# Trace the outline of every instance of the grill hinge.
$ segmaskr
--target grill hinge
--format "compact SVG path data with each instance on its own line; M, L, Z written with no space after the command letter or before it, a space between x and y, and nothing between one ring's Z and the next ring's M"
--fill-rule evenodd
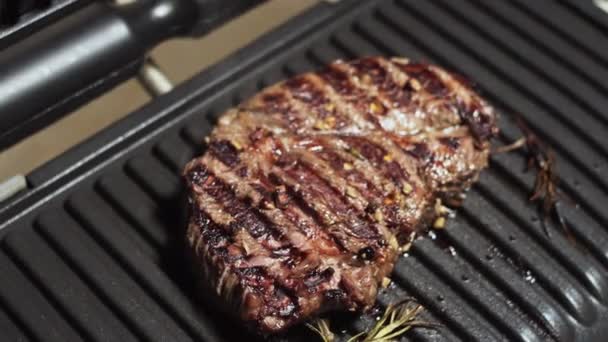
M0 202L4 201L15 195L21 191L27 189L27 183L26 179L23 175L19 174L8 179L0 184Z
M138 72L137 78L139 82L152 97L158 97L172 90L174 86L169 79L155 62L152 58L148 57Z
M594 5L603 11L607 14L608 14L608 0L593 0Z

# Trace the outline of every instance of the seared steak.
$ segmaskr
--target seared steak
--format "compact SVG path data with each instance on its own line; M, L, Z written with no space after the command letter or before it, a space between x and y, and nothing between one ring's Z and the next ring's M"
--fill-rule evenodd
M497 132L495 111L461 78L434 65L413 63L401 58L386 59L378 57L331 64L322 71L300 75L264 90L240 106L225 113L210 137L207 152L187 165L184 172L189 192L190 214L187 237L194 256L197 270L225 304L251 326L263 333L277 332L328 310L364 310L373 305L379 284L391 272L398 254L400 244L414 232L425 229L435 221L437 201L457 198L475 179L488 162L489 140Z

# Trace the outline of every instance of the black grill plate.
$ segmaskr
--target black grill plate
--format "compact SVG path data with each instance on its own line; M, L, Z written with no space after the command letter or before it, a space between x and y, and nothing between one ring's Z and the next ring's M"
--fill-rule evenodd
M528 201L535 177L525 171L525 156L518 152L496 156L446 230L417 241L407 257L400 258L393 277L393 285L379 295L380 306L411 295L427 308L421 318L441 325L436 329L416 328L405 335L404 341L604 341L608 333L608 123L608 19L587 0L532 1L438 0L345 0L336 5L321 4L157 100L28 176L32 189L0 208L0 330L3 340L31 340L54 341L89 340L122 341L243 340L235 324L204 303L196 302L192 282L179 252L180 170L190 158L202 152L198 147L218 114L269 84L339 58L348 59L365 55L399 55L440 64L469 76L502 113L500 142L512 142L520 135L512 119L516 113L524 117L541 138L555 147L565 200L558 207L578 242L574 246L555 222L547 222L547 238L536 210ZM374 324L373 316L337 317L334 324L343 338ZM285 338L308 341L314 336L304 328L296 328Z

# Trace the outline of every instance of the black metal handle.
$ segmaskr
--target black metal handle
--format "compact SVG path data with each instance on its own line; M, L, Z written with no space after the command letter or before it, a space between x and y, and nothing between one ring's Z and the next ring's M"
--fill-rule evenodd
M199 13L201 14L192 29L190 34L197 36L203 35L230 19L267 0L195 0Z
M0 149L6 148L35 131L47 125L66 113L89 101L103 92L132 76L136 73L147 51L160 42L175 36L204 34L214 27L261 1L255 0L226 1L219 0L137 0L127 5L119 6L97 1L0 52Z
M50 0L28 0L14 1L0 0L0 26L10 25L16 23L22 15L31 11L49 6L51 4Z

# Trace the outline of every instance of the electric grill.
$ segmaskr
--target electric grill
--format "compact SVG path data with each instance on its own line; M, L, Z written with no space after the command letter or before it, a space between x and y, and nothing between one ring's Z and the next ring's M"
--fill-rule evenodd
M27 176L28 188L0 205L0 335L5 340L71 341L75 340L228 341L249 339L235 322L198 298L188 267L179 250L182 183L178 174L185 163L203 150L202 142L219 114L267 85L336 60L366 55L397 55L433 62L467 75L502 114L500 144L514 141L521 135L512 118L521 115L538 136L554 148L558 161L562 198L557 207L576 240L571 242L555 218L545 221L529 198L534 184L534 173L525 171L527 161L523 151L496 155L445 230L432 232L414 243L412 249L396 263L392 285L378 294L379 308L410 296L426 307L420 319L439 325L412 329L401 339L407 341L604 341L608 334L608 148L608 33L608 17L589 0L494 1L472 0L345 0L334 3L321 3L137 111ZM43 96L44 105L0 100L1 108L14 108L16 112L1 111L3 133L9 132L7 143L36 129L132 74L139 66L147 47L169 36L164 33L146 31L146 39L135 34L126 41L136 47L107 62L106 74L81 74L80 81ZM359 316L340 314L332 318L333 329L342 340L375 324L374 312ZM67 23L88 9L99 21L108 17L100 3L73 6L71 15L54 22ZM276 340L312 340L317 338L305 328L296 328ZM150 7L143 6L130 13L137 17ZM90 61L82 61L81 73L90 68ZM208 24L197 32L205 32L215 24ZM27 68L13 60L15 68Z

